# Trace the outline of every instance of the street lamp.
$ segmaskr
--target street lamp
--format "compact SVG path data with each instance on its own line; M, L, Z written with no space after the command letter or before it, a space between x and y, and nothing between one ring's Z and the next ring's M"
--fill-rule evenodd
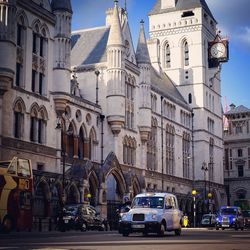
M196 227L196 198L197 192L194 188L194 190L192 190L193 202L193 214L194 228Z
M206 191L207 187L206 189L206 174L208 170L208 168L206 163L205 160L202 164L202 166L201 170L204 171L204 188L205 186L204 195L204 202L206 203L207 196Z

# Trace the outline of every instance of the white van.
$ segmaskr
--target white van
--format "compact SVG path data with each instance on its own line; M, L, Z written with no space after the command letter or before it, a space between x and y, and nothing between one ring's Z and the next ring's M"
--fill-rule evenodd
M177 199L175 195L168 193L143 193L136 195L132 202L131 209L121 217L119 228L119 232L124 236L128 236L130 233L137 232L142 232L145 236L149 233L156 233L160 236L164 235L165 231L174 231L176 236L181 234L182 217L182 213L179 209Z

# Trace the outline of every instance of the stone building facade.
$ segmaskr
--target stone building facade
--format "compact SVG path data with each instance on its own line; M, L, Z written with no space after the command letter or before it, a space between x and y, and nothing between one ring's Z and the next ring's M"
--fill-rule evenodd
M198 189L197 204L199 215L208 211L206 192L212 192L211 210L215 210L222 204L226 203L223 175L222 116L220 100L220 68L209 69L208 64L208 42L216 37L216 22L205 1L196 0L188 2L184 1L158 0L149 15L150 23L150 39L146 40L143 21L140 25L140 33L136 50L134 49L126 10L118 6L118 1L115 1L114 8L107 10L106 26L71 32L71 24L73 12L70 0L31 0L0 0L0 6L2 11L0 31L1 40L0 55L1 60L0 73L0 159L9 159L16 155L31 159L35 175L34 196L34 216L45 218L55 216L61 203L76 203L88 201L98 209L104 217L111 218L116 207L123 203L124 199L132 199L138 192L153 191L163 191L172 192L177 195L181 210L191 215L193 209L191 192L193 188ZM207 172L201 169L205 163Z
M225 183L227 185L228 197L228 203L231 205L240 205L244 209L250 209L250 187L249 183L250 173L250 109L249 109L242 105L236 107L234 104L230 105L231 109L225 113L225 117L227 120L227 125L224 131L225 155L225 165L224 169Z

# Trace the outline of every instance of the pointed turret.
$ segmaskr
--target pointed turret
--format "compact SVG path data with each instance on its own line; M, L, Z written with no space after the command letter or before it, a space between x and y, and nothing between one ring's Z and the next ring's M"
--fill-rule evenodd
M136 55L137 63L150 63L150 59L147 45L146 40L145 32L144 27L144 22L142 19L140 23L141 24L139 36L137 48Z
M118 45L123 45L123 38L121 25L119 15L118 6L118 2L119 1L115 0L115 4L114 8L113 15L111 22L111 25L109 37L107 45L109 46Z
M107 63L108 82L107 101L107 119L111 127L112 132L116 135L120 133L121 129L124 124L125 120L125 84L125 64L124 66L125 49L122 32L121 24L119 16L118 5L117 7L118 0L114 0L115 4L111 21L111 25L107 47L107 56L108 54Z
M71 13L73 13L72 9L71 2L70 0L52 0L51 3L52 10L55 11L57 10L64 11Z
M140 30L137 48L136 55L137 62L140 69L139 88L140 95L139 110L139 120L138 124L140 132L142 143L147 142L151 129L151 96L150 75L150 71L151 67L149 54L145 35L144 24L144 23L143 19L140 23Z

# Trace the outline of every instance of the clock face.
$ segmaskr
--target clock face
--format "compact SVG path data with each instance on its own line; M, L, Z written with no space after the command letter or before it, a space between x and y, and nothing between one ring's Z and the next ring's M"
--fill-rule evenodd
M211 57L216 58L222 58L226 57L226 48L224 44L222 43L216 43L214 44L213 44L210 50L211 56Z

